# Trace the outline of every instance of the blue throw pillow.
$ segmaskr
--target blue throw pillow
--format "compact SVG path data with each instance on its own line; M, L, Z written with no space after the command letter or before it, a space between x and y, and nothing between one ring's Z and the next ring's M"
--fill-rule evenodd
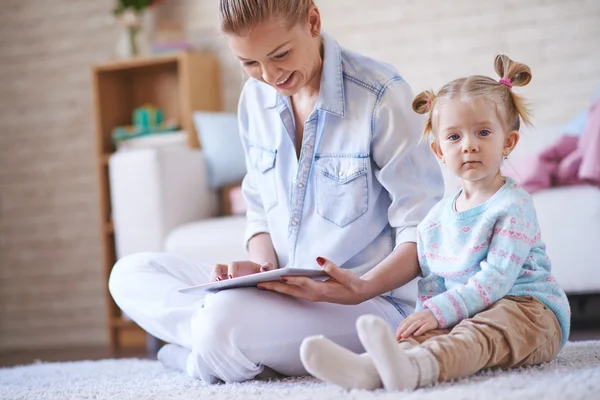
M209 184L213 189L218 189L226 185L233 184L240 182L246 173L245 158L239 132L237 116L234 113L197 111L193 113L193 119L198 136L205 158L207 166Z

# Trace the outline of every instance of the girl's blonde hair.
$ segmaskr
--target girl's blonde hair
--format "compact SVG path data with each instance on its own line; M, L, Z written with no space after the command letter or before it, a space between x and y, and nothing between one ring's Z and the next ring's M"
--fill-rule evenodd
M291 27L304 20L308 17L308 12L311 5L313 5L313 0L220 0L219 10L220 28L223 33L230 34L243 34L249 31L253 27L262 22L274 17L281 18L287 23L287 27Z
M494 102L502 122L511 130L519 130L521 119L526 125L531 125L531 116L529 108L526 102L523 98L512 91L511 86L525 86L532 80L531 70L527 65L512 61L507 55L497 55L495 59L495 71L501 77L500 82L489 77L478 75L457 79L443 86L437 95L433 92L428 90L416 95L412 105L414 111L420 114L427 114L423 137L435 132L435 120L433 115L437 108L449 100L458 99L468 101L481 99Z

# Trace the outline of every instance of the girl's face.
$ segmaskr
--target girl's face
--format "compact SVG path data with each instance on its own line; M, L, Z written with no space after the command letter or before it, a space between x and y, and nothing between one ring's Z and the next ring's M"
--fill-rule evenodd
M309 12L308 20L295 25L291 29L287 27L286 21L279 19L271 19L253 27L246 35L226 34L229 47L236 56L249 76L266 83L273 87L283 96L291 96L295 94L302 88L310 84L318 88L319 82L314 81L321 78L319 73L322 63L320 48L321 44L320 31L320 16L317 8L312 6Z
M461 180L475 183L495 179L499 173L503 158L509 154L517 144L519 137L519 132L505 129L497 114L495 105L489 101L478 100L467 102L458 99L454 99L440 105L437 111L437 121L436 138L431 144L431 148L439 159Z

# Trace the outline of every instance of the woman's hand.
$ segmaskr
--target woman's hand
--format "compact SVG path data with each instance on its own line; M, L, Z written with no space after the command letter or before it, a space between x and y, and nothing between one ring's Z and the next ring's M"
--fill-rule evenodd
M282 277L279 282L266 282L260 283L257 287L260 289L264 289L273 291L314 302L326 302L342 304L358 304L367 299L365 287L366 282L355 275L350 271L342 269L333 263L321 257L317 257L317 262L321 268L331 277L326 281L318 281L308 277L292 276Z
M396 338L399 340L407 337L411 335L418 336L431 330L439 328L439 324L433 313L428 309L424 309L410 315L399 324L396 334Z
M227 265L223 264L216 264L213 268L211 276L211 281L219 281L231 278L249 275L261 272L264 272L275 269L272 263L268 262L263 264L262 265L251 261L236 261Z

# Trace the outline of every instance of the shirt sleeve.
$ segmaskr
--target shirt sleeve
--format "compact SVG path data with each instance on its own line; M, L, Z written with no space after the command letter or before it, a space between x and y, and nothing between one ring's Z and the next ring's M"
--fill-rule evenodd
M244 238L245 247L248 251L248 245L251 238L260 233L269 233L266 214L263 204L261 196L256 184L255 170L250 163L248 139L248 113L246 104L245 87L241 94L238 107L238 118L239 128L242 144L244 150L246 167L247 172L242 182L242 192L247 206L246 217L246 228Z
M372 158L377 168L374 172L375 177L389 194L391 201L388 211L388 219L396 235L395 246L407 242L416 242L416 227L435 203L439 201L443 193L443 181L440 168L426 141L419 142L424 124L423 118L412 110L413 93L407 84L399 78L389 82L383 90L376 105L373 122Z
M457 286L424 302L423 306L432 311L438 321L441 329L452 327L464 319L469 318L482 311L506 295L512 288L532 248L532 244L539 239L539 230L536 223L530 222L521 205L512 205L503 216L498 217L494 225L487 256L480 264L480 271L473 275L464 286Z

